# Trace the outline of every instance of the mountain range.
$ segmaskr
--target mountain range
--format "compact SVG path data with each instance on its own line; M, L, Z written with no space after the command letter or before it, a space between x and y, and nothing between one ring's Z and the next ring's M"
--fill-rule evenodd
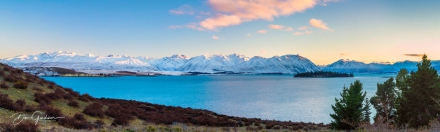
M95 73L114 73L118 71L143 72L153 72L163 74L173 74L178 75L191 72L210 73L226 72L231 73L247 73L251 74L268 73L274 73L293 74L301 72L314 71L318 71L321 69L308 59L298 55L292 55L274 56L270 58L265 58L257 56L250 58L243 55L234 54L228 55L220 55L218 54L209 56L205 55L202 55L189 58L184 55L175 55L158 59L146 57L136 57L124 55L114 55L100 56L89 54L84 55L65 51L58 51L56 52L47 52L35 55L22 55L10 58L2 59L1 58L0 63L4 63L17 68L25 69L31 67L57 67L75 70L76 72ZM43 74L49 74L53 75L57 73L44 71ZM36 74L38 71L27 71Z
M294 74L302 72L322 71L331 71L349 73L395 73L403 67L411 71L417 70L417 61L403 61L392 64L374 63L367 63L351 60L346 60L342 59L326 66L319 67L308 59L298 55L289 55L275 56L267 58L257 56L249 58L243 55L234 54L228 55L222 55L218 54L209 56L205 55L197 56L190 58L184 55L174 55L158 59L146 57L136 57L124 55L114 55L100 56L89 54L84 55L65 51L58 51L56 52L47 52L35 55L20 55L12 58L0 59L0 63L4 63L17 68L28 69L35 69L26 71L36 74L51 75L56 75L57 73L50 71L46 71L34 67L56 67L74 70L78 72L93 73L114 73L118 71L141 72L152 72L162 74L175 75L179 75L192 72L205 73L233 73L256 74L276 73L289 74ZM432 61L433 68L440 69L440 61ZM39 71L34 70L39 69Z

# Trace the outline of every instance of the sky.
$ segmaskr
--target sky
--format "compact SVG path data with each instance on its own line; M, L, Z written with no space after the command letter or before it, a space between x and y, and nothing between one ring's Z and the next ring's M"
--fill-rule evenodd
M35 54L54 51L67 51L83 54L105 55L114 54L160 58L177 54L183 54L189 57L218 54L228 55L235 53L251 57L256 56L269 57L289 54L300 55L309 59L317 65L326 65L341 59L347 59L365 62L393 62L407 60L421 60L421 54L427 54L431 60L440 60L440 0L425 0L421 1L413 0L92 0L44 0L40 1L28 0L0 0L0 58L7 58L25 54Z

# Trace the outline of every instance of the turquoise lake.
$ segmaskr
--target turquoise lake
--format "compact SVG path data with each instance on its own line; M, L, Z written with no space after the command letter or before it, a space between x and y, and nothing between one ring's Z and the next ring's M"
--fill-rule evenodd
M126 76L122 77L43 77L48 80L52 81L64 87L70 88L81 93L87 93L95 97L115 98L139 101L172 106L191 107L191 108L204 109L227 115L245 117L287 121L297 121L321 123L330 123L331 117L328 115L333 112L330 105L335 103L335 98L340 98L340 93L345 84L347 87L356 80L360 80L363 83L364 89L367 93L367 97L371 97L376 93L377 83L382 83L394 74L355 74L355 78L294 78L290 75L230 75L208 76L169 76L147 77Z

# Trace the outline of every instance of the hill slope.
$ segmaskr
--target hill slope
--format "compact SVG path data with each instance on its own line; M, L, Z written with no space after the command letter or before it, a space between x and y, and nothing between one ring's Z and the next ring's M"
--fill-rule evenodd
M42 125L37 129L53 129L53 127L57 127L64 131L64 129L74 130L77 129L110 129L114 126L132 126L136 124L142 126L147 123L170 125L178 123L182 123L188 125L216 127L244 127L248 130L269 129L303 130L316 129L319 127L325 128L328 126L309 123L301 123L263 120L254 118L245 118L222 115L206 110L166 106L142 102L114 99L107 99L103 98L97 99L85 94L81 95L71 89L64 88L52 82L47 81L39 77L22 71L0 63L0 106L2 117L8 117L15 114L23 113L27 115L31 115L36 112L40 111L42 116L46 115L50 117L54 117L53 120L48 121ZM11 118L0 118L0 128L9 128L13 129L10 124L14 123ZM22 127L28 127L33 126L28 124L27 126L19 126ZM42 119L39 124L43 124Z

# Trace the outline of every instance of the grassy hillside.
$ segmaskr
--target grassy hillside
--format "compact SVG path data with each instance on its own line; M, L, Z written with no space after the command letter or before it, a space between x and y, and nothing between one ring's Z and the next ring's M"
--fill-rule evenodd
M98 99L92 97L87 94L81 95L71 89L62 87L54 83L3 64L0 64L0 130L5 131L33 131L34 129L44 131L110 131L108 130L127 131L136 130L143 131L231 131L241 130L245 131L268 130L314 130L325 129L329 127L322 124L295 122L287 122L249 118L235 117L222 115L206 110L166 106L129 100L109 99L102 98ZM17 125L12 125L19 114L30 116L37 111L45 112L40 116L57 117L64 117L51 120L41 120L35 125L35 120L25 119Z

